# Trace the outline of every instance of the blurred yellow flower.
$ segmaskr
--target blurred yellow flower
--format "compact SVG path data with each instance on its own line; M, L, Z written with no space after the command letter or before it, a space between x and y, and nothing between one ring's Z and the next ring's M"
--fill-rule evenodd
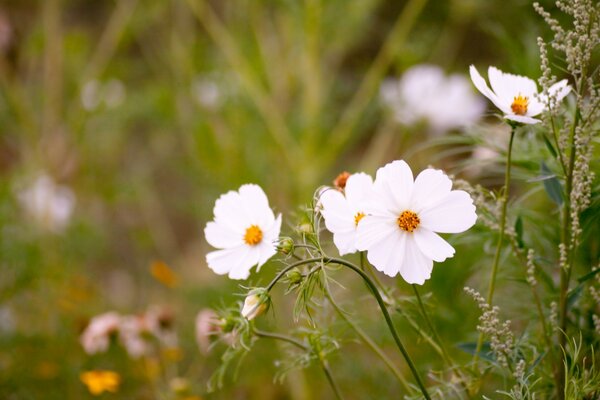
M177 286L179 282L179 279L176 273L165 263L161 261L154 261L151 266L150 269L151 274L158 282L162 283L165 287L173 288Z
M99 395L106 391L107 392L116 393L118 389L121 380L119 374L115 372L106 370L95 370L91 371L87 371L80 374L80 379L87 387L90 393L94 395Z

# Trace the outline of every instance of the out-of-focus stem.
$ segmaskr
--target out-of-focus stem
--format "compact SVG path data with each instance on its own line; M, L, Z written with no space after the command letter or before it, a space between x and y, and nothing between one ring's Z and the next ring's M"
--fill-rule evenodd
M493 263L487 298L487 303L491 305L493 301L496 279L505 233L507 207L509 195L512 159L512 151L514 138L516 131L516 125L511 125L511 131L507 154L504 186L502 190L503 194L500 200L502 202L500 219L499 234ZM477 362L483 343L483 333L480 333L478 339L476 350L474 356L474 362Z
M406 350L400 339L383 299L376 286L366 273L352 263L342 259L324 257L322 261L329 263L333 263L350 268L356 273L360 275L367 284L369 288L376 300L379 306L390 331L398 348L405 359L425 399L430 400L431 399L410 356Z
M413 391L402 374L393 363L385 354L381 348L355 323L354 323L338 305L333 298L328 284L325 281L325 295L335 310L353 330L357 333L360 338L386 365L405 389L407 393L411 393Z

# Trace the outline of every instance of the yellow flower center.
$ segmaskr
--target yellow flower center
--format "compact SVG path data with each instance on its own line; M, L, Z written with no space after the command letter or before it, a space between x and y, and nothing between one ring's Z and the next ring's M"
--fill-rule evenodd
M519 95L514 97L513 103L511 104L511 108L513 112L517 115L524 115L527 113L528 105L528 98L527 96L523 96L519 94Z
M247 244L252 246L256 245L261 242L263 237L263 233L261 229L256 225L251 225L248 229L247 227L244 237L244 242Z
M360 221L365 215L363 212L358 212L354 217L355 222L355 226L357 226Z
M417 214L411 211L403 211L397 220L397 223L400 228L401 229L407 232L412 232L420 225L420 220Z

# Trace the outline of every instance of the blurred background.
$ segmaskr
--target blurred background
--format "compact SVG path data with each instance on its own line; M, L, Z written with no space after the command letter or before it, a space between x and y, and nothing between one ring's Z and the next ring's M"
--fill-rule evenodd
M203 228L212 217L213 202L222 193L249 182L261 184L276 211L284 213L283 233L290 234L301 221L299 206L308 205L317 186L330 184L342 170L371 172L391 160L405 158L416 172L430 165L491 188L501 184L503 167L498 161L506 147L507 132L468 81L468 66L473 63L484 73L488 65L532 77L540 76L536 37L550 34L528 0L383 1L379 0L115 0L2 0L0 7L0 397L6 399L80 399L92 396L79 377L83 371L105 369L119 372L122 382L118 392L101 396L128 399L300 399L333 398L317 366L289 374L279 385L272 382L284 349L261 341L242 363L236 383L229 376L223 389L209 394L205 383L218 365L223 345L204 353L197 345L194 325L197 312L206 307L218 308L241 300L239 283L214 274L206 267ZM438 267L423 290L435 292L436 322L449 344L473 339L477 316L473 302L459 295L468 280L477 282L482 253L493 242L488 232L477 238L458 237L453 243L464 256ZM169 350L152 357L133 358L117 346L96 354L86 354L79 337L93 316L113 310L124 315L141 315L159 307L177 336ZM348 398L396 398L398 386L378 359L349 339L332 359L332 368ZM421 370L441 368L440 363L399 316L398 321ZM267 327L281 331L293 325L289 303L281 294ZM364 326L383 347L394 346L379 317L375 316ZM517 145L515 160L527 160L545 152L544 144ZM244 286L269 281L278 265L270 262ZM418 114L425 103L439 107L432 115ZM342 338L348 329L334 322L330 327ZM348 281L348 287L366 297L363 286ZM458 314L459 303L473 311L471 316ZM429 82L426 90L419 87L419 75ZM528 197L544 192L539 182ZM345 303L360 315L360 306ZM540 1L551 11L553 1ZM400 295L411 288L399 284Z

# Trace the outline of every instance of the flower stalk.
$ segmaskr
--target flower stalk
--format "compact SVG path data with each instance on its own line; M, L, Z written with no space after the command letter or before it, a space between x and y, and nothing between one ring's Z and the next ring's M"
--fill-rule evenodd
M507 159L506 164L504 185L502 189L502 197L500 198L501 206L499 233L496 249L493 262L487 297L487 303L491 305L493 300L498 269L505 234L507 206L508 202L511 176L512 156L513 142L518 124L511 123L511 131L507 153ZM480 333L478 339L476 350L474 356L474 363L478 360L483 343L483 333Z

